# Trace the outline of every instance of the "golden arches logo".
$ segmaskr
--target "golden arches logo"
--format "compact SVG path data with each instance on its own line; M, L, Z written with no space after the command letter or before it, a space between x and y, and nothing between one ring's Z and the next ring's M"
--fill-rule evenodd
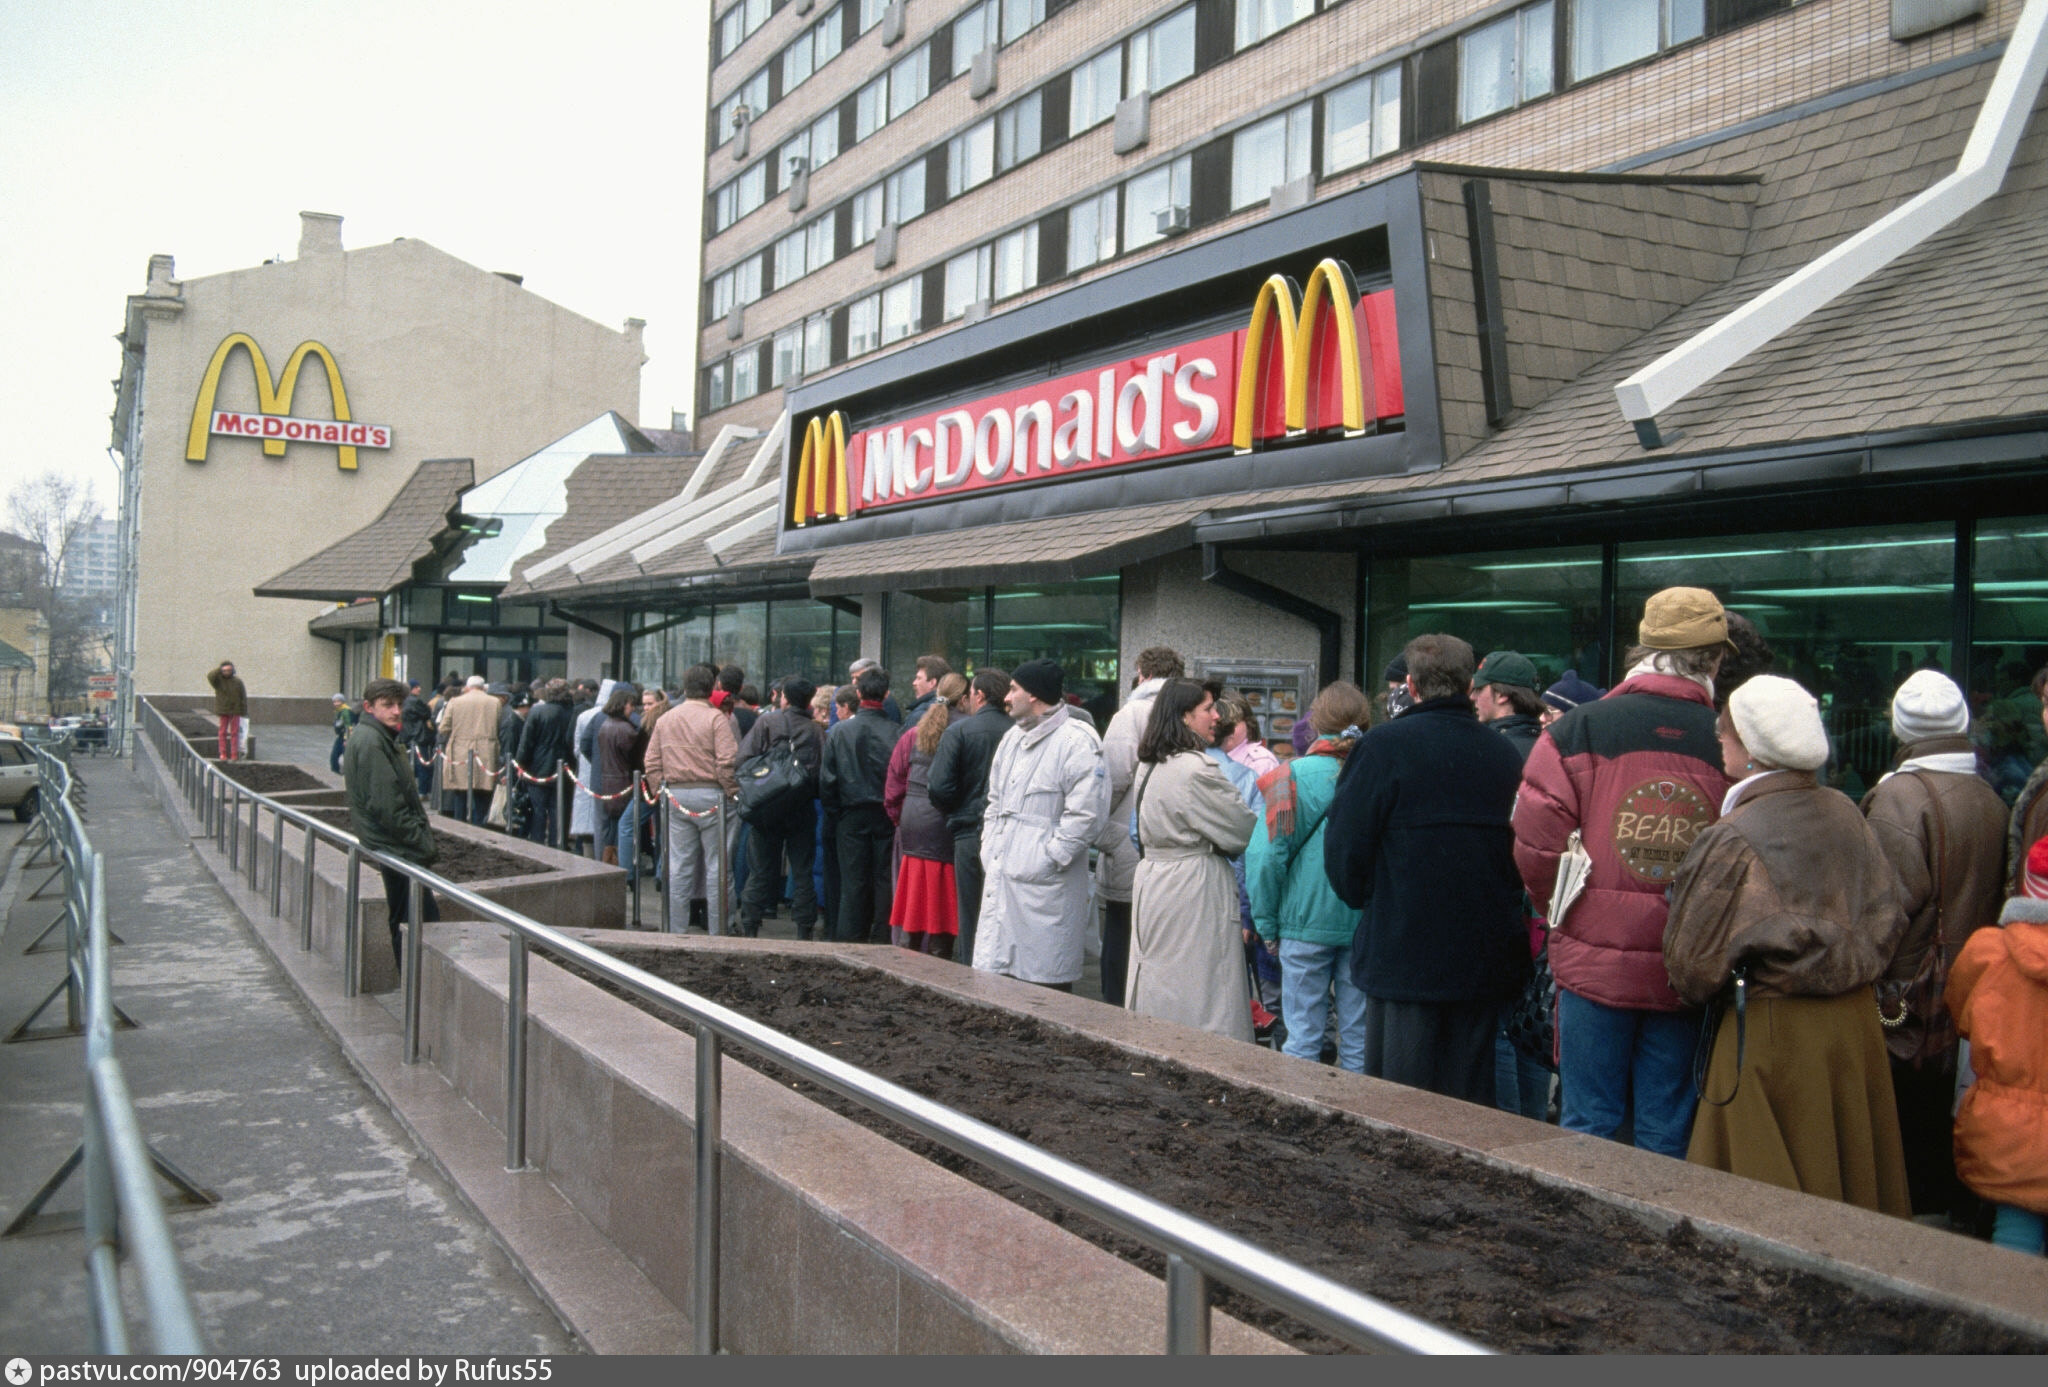
M842 520L852 514L846 452L847 433L845 417L836 410L826 416L813 417L806 425L800 452L792 516L794 526L802 527L810 520L830 515Z
M193 462L205 462L211 432L243 434L253 431L243 427L215 428L214 407L222 371L237 347L248 353L257 389L260 415L282 419L289 414L301 371L309 358L317 357L326 370L336 424L349 424L351 417L340 370L330 349L315 340L302 341L291 353L274 387L262 347L249 334L237 332L226 337L213 352L201 384L188 433L186 459ZM345 471L357 469L356 442L388 447L389 430L353 428L330 435L265 429L259 432L266 456L282 457L290 441L333 442L338 448L338 466ZM249 416L228 416L245 421Z
M1358 294L1352 271L1341 261L1327 257L1314 268L1303 291L1286 275L1271 275L1260 288L1243 346L1235 408L1234 447L1249 451L1255 439L1274 438L1286 432L1340 427L1351 433L1366 428L1365 386L1361 366L1356 313Z

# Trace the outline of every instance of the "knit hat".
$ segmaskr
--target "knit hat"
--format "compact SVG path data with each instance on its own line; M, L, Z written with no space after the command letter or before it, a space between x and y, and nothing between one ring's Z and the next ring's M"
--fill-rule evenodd
M1404 653L1397 656L1385 666L1383 673L1383 682L1390 684L1404 682L1408 674L1408 667Z
M1899 741L1908 744L1934 737L1965 734L1969 729L1970 715L1966 698L1954 681L1936 670L1919 670L1910 676L1895 693L1892 703L1892 727Z
M1024 662L1010 672L1011 679L1027 693L1040 702L1050 705L1063 702L1064 678L1062 667L1053 660L1040 658Z
M337 692L331 696L331 702L339 704L345 704L349 701L345 694Z
M1648 598L1639 628L1638 644L1653 650L1666 651L1689 649L1727 642L1728 632L1725 610L1719 600L1708 590L1674 586L1663 590Z
M2020 895L2037 900L2048 900L2048 836L2044 836L2033 844L2027 855L2020 877Z
M1744 746L1760 766L1801 771L1816 771L1828 762L1830 748L1815 697L1795 681L1780 676L1759 675L1745 682L1730 698L1729 713Z
M1582 704L1596 701L1605 695L1606 691L1580 678L1575 670L1567 670L1558 681L1545 690L1541 696L1543 702L1558 712L1568 712Z
M1472 679L1472 687L1503 686L1524 688L1532 692L1536 689L1539 677L1533 663L1526 657L1512 650L1497 650L1488 654L1480 664Z

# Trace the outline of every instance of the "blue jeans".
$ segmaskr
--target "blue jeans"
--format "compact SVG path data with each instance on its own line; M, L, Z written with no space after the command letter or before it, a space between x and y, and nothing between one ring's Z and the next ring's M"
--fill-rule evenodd
M1550 1071L1541 1064L1522 1055L1509 1040L1506 1031L1496 1033L1496 1102L1500 1109L1540 1121L1547 1119Z
M1613 1138L1632 1116L1635 1146L1684 1159L1698 1099L1693 1068L1701 1028L1698 1012L1670 1013L1613 1008L1587 1000L1560 986L1557 994L1563 1129Z
M636 782L633 794L629 796L614 821L613 835L620 867L625 869L629 883L637 881L640 862L639 837L641 803Z
M1352 981L1349 946L1321 945L1282 939L1278 955L1282 978L1281 1005L1287 1036L1282 1053L1313 1061L1320 1060L1329 1019L1331 985L1334 978L1336 992L1338 1065L1344 1069L1363 1074L1365 1065L1367 997Z
M2011 1206L1999 1205L1996 1209L1992 1245L2038 1256L2048 1253L2048 1221L2042 1215Z

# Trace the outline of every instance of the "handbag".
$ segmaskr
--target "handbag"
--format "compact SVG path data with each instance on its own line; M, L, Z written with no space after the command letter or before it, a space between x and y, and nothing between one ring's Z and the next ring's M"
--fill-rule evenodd
M743 822L760 826L780 824L786 821L817 794L814 776L797 755L793 737L783 737L772 741L761 751L741 762L736 771L738 813Z
M1552 1071L1557 1071L1555 1032L1556 985L1548 961L1548 938L1535 957L1532 975L1505 1015L1503 1027L1516 1052ZM1584 849L1581 830L1573 829L1558 860L1549 923L1553 929L1562 920L1583 891L1590 875L1591 859Z
M1885 1030L1888 1049L1894 1033L1913 1016L1922 1019L1918 1042L1911 1054L1898 1057L1911 1062L1929 1054L1941 1054L1955 1041L1954 1022L1943 1001L1949 968L1944 929L1942 868L1945 855L1945 819L1933 789L1928 790L1935 835L1933 895L1936 915L1933 939L1911 980L1879 979L1873 986L1880 1023Z
M508 805L508 792L505 782L500 778L493 792L485 825L502 829L506 828Z

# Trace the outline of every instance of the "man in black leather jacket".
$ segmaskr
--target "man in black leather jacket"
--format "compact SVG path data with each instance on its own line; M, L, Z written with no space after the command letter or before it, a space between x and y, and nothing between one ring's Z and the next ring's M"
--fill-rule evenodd
M842 942L887 942L892 889L892 850L895 828L884 807L887 765L901 730L884 712L890 676L879 667L869 667L855 680L860 703L855 715L835 726L826 739L821 772L821 797L829 819L836 813L840 887L839 917L834 938Z
M540 691L540 700L526 716L515 755L520 767L532 776L542 780L554 775L570 754L575 721L571 711L574 691L565 679L551 679ZM550 842L560 794L558 786L551 783L528 783L527 788L531 807L526 836L535 843Z
M740 902L740 928L743 936L758 937L767 907L780 896L779 875L785 856L790 868L792 887L792 917L799 939L813 939L817 933L818 907L812 869L815 854L816 808L813 794L776 822L750 822L749 869ZM738 747L738 765L782 742L792 742L797 762L811 772L814 786L820 769L824 733L811 712L815 686L800 676L790 676L781 684L785 705L760 716Z
M959 931L953 958L971 965L983 885L983 871L980 857L982 820L986 806L988 773L998 745L1011 726L1004 700L1009 687L1009 674L1002 669L986 668L974 675L968 696L969 717L950 723L936 748L928 779L928 796L935 807L946 814L953 835Z

